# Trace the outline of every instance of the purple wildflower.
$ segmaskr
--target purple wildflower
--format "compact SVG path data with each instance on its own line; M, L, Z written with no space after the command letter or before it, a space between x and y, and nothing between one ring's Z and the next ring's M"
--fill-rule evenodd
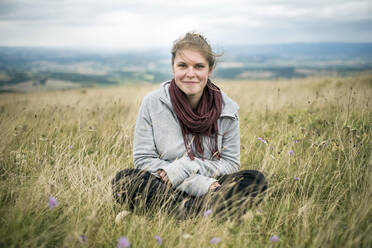
M299 181L300 179L300 178L296 176L295 175L294 180Z
M50 196L49 199L49 205L50 209L52 209L58 206L58 204L59 204L57 200L54 196Z
M276 235L274 235L270 237L270 241L273 242L279 242L280 240L280 238Z
M117 248L126 248L130 247L130 243L128 239L125 237L120 237L118 241Z
M210 209L206 210L204 213L204 217L207 217L212 214L212 210Z
M158 244L161 245L162 244L162 240L160 236L158 235L156 235L155 238Z
M115 194L119 197L121 197L121 194L119 193Z
M82 243L87 241L88 239L89 238L85 235L80 235L79 237L79 241L82 242Z
M289 155L292 156L295 154L293 150L291 150L293 149L289 150Z
M267 144L267 141L264 139L260 137L258 137L257 140L261 141L263 143Z
M323 146L323 148L326 148L327 147L327 143L324 143Z
M212 244L216 244L220 242L221 242L221 238L217 237L215 237L211 239L210 242Z
M299 141L297 140L295 140L296 145Z

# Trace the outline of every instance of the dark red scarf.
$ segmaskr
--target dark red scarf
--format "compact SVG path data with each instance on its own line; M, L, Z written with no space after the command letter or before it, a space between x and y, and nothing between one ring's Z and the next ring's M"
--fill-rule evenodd
M194 159L195 155L200 155L204 160L204 149L202 140L203 136L210 136L214 135L214 140L209 148L213 157L221 158L218 149L218 128L217 121L220 116L222 108L222 95L220 89L209 80L209 78L198 105L195 111L193 111L191 106L185 93L182 92L177 86L174 79L171 82L169 90L173 108L179 120L187 153L190 159ZM193 142L197 154L194 153L191 148L191 142ZM193 137L190 143L188 136L190 133Z

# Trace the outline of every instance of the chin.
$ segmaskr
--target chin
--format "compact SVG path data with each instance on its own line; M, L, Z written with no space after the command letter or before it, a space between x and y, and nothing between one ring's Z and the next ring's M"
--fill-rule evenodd
M184 93L188 96L192 96L197 95L198 91L194 90L185 90Z

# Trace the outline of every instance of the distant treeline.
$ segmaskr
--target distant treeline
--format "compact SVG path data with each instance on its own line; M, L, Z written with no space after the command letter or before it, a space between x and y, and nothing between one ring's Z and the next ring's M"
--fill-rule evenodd
M55 79L67 81L76 82L87 85L94 84L116 84L116 82L110 79L105 76L95 75L86 75L74 73L49 72L37 73L21 71L8 70L10 71L2 71L10 78L7 80L0 80L0 85L10 85L32 80L33 81L37 81L42 83L49 79Z
M257 74L262 73L262 74L266 72L270 74L269 78L273 78L278 77L284 78L305 77L305 75L301 73L297 73L295 67L271 67L253 68L247 67L245 68L219 68L216 72L216 77L227 79L234 78L244 77L243 73L255 73Z
M367 71L372 70L372 66L368 65L358 67L344 66L334 66L312 67L296 67L292 66L264 67L250 67L228 68L218 68L215 72L215 76L219 78L230 79L243 79L247 78L252 79L264 79L287 78L302 78L310 76L309 73L304 73L300 70L306 70L313 71L313 76L320 75L335 75L344 76L352 74L359 73Z
M81 84L85 86L97 85L115 85L115 84L131 82L131 83L142 82L148 82L152 83L161 82L169 79L169 76L166 74L158 72L130 72L132 71L127 72L119 71L110 73L107 75L101 75L85 74L75 73L53 72L33 72L18 70L1 70L2 74L6 75L8 79L0 79L0 86L18 84L27 81L34 81L43 84L48 80L53 79L74 82Z

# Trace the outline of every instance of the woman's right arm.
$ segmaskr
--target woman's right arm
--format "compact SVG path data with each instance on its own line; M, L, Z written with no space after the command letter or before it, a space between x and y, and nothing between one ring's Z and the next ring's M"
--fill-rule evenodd
M148 171L153 173L159 171L160 167L165 166L170 164L169 162L161 159L156 148L154 139L153 128L151 117L149 112L148 103L149 98L145 97L140 107L136 122L133 145L133 154L134 164L135 168Z
M190 166L185 166L178 160L170 162L162 159L156 147L154 137L154 128L151 116L151 109L156 108L156 103L152 97L146 96L141 104L136 123L133 146L133 156L135 168L148 171L158 176L162 169L166 174L161 178L166 182L168 179L173 187L177 187L179 185L187 178L196 173L199 168L196 164L190 164Z

